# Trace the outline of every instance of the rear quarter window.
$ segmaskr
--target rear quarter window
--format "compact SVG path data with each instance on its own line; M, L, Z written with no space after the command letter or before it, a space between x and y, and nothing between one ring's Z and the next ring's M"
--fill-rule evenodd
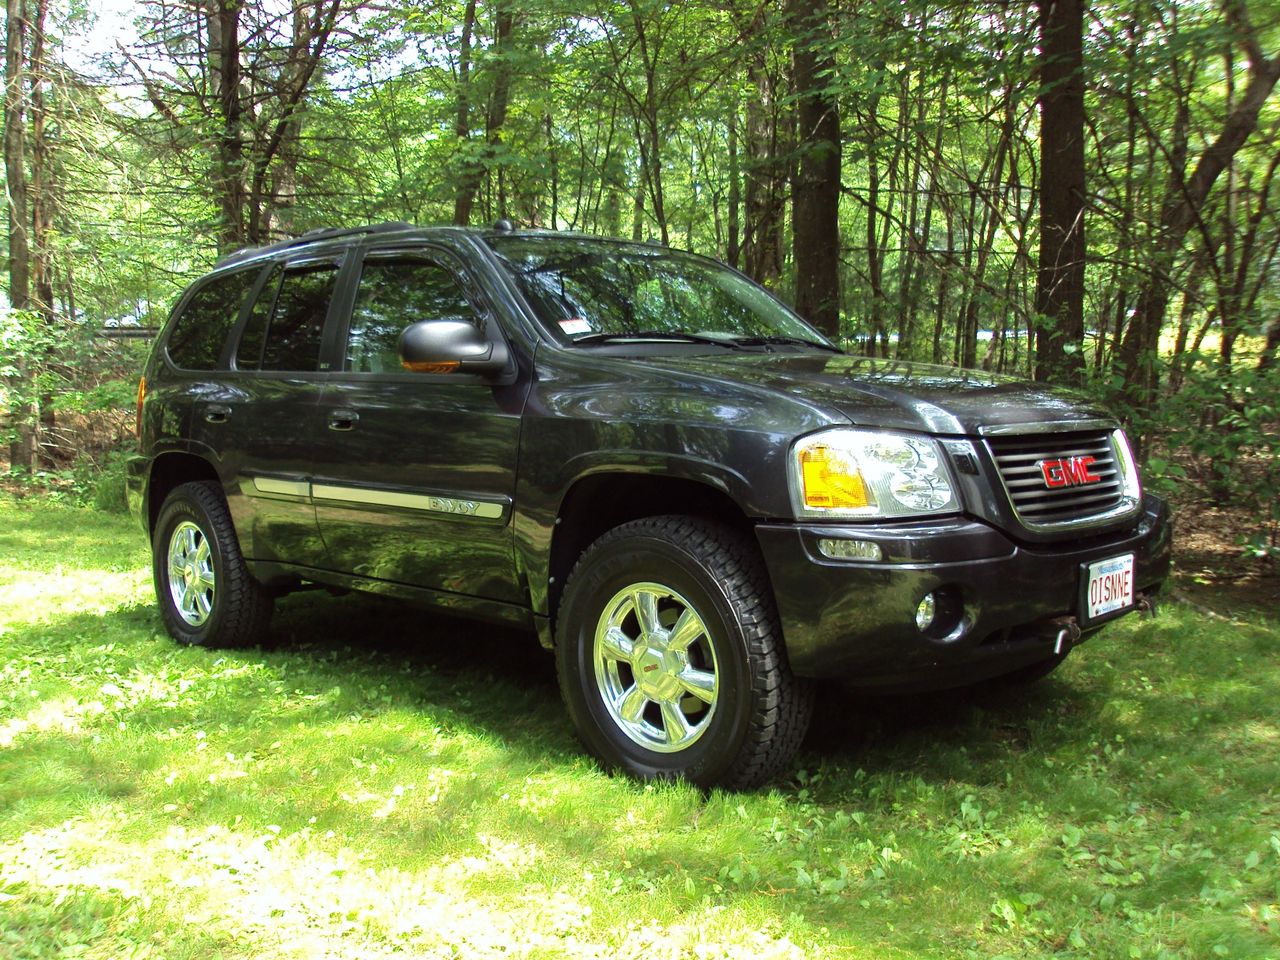
M225 344L235 325L249 290L258 273L257 269L247 269L216 278L204 284L194 293L173 323L166 344L168 354L173 363L182 368L196 370L212 370L219 367Z

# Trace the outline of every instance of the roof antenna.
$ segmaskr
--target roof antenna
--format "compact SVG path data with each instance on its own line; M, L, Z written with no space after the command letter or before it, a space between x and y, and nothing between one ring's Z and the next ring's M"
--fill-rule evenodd
M503 218L496 221L493 225L493 230L500 233L510 233L515 229L513 223L508 219Z

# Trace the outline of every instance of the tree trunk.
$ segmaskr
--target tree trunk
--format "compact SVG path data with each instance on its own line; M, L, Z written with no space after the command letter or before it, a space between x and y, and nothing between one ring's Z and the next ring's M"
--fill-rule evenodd
M51 330L55 321L51 241L53 202L52 164L46 131L47 111L44 96L47 77L45 26L48 12L48 0L36 0L36 14L33 26L29 77L31 120L30 189L32 224L31 269L31 305L39 314L44 325ZM54 467L59 451L53 393L47 389L40 392L36 400L38 415L32 444L37 467ZM38 366L45 369L52 358L46 354L37 359Z
M643 170L639 170L637 174L634 192L632 226L631 237L634 242L644 241L645 200L646 193Z
M1185 373L1191 366L1193 359L1186 350L1193 317L1201 306L1199 291L1208 263L1212 258L1211 252L1205 251L1202 255L1194 257L1187 278L1182 285L1183 300L1173 354L1171 358L1170 385L1175 392L1180 388Z
M971 256L976 254L976 261L966 261L967 291L957 330L957 358L960 366L968 368L975 366L977 361L977 338L983 299L987 294L987 271L989 262L995 250L995 241L1000 219L997 202L1005 181L1005 168L1009 165L1016 117L1016 89L1011 83L1005 90L1004 116L995 152L993 171L985 185L973 184L970 208L971 229L976 228L976 203L982 190L989 191L983 206L982 225L975 237L968 240ZM972 271L968 270L969 262L973 263Z
M1260 371L1265 371L1275 365L1277 353L1280 348L1280 317L1274 317L1269 322L1266 328L1266 340L1256 368Z
M950 276L954 266L955 252L955 234L952 202L948 200L944 203L947 229L947 243L943 263L938 274L938 286L932 344L932 363L939 364L943 362L942 340L945 320L947 313Z
M454 222L461 226L470 222L479 187L488 174L501 144L509 103L512 72L510 57L514 20L513 10L506 2L496 9L492 67L494 72L493 89L486 113L485 132L485 144L478 162L470 165L461 178L455 200ZM499 182L498 217L505 217L505 183Z
M932 190L926 200L923 226L926 236L922 240L919 236L920 221L919 186L923 163L922 150L912 150L907 162L906 189L909 195L905 220L900 231L902 251L900 255L898 288L899 292L898 342L897 357L907 359L911 358L914 338L914 310L915 276L922 267L923 250L927 249L928 222L932 205ZM918 94L923 83L917 85L917 95L912 103L910 76L905 71L900 89L903 108L900 112L900 121L911 116L915 131L925 130L925 97ZM900 123L899 136L905 142L911 134ZM947 80L945 73L942 80L942 97L944 100Z
M559 229L560 186L559 181L559 161L557 143L555 137L553 120L549 110L544 116L544 124L547 142L550 184L550 212L547 226L553 230Z
M30 297L30 256L25 135L26 35L25 5L23 0L7 0L4 149L8 196L9 297L13 309L27 309Z
M8 201L9 301L14 310L26 310L30 305L30 257L25 134L26 12L23 0L7 0L5 84L4 147ZM34 471L36 456L33 404L24 402L15 422L16 435L9 445L10 468L20 467ZM29 359L19 355L17 384L20 394L28 391Z
M648 187L651 209L658 226L661 243L665 246L669 244L669 231L666 213L662 161L663 138L660 130L658 112L658 65L656 52L651 54L644 19L632 3L632 15L645 76L645 96L641 106L642 116L636 118L637 134L645 181Z
M764 44L765 21L762 5L750 29L757 41L748 61L747 73L756 95L747 101L747 162L745 166L745 225L743 245L744 271L753 279L767 286L775 286L781 274L781 242L785 204L786 167L779 141L778 95L779 79L771 70Z
M470 137L471 56L476 10L475 0L467 0L464 13L463 28L460 40L455 131L461 151L467 151ZM453 220L454 225L467 225L470 221L471 209L474 199L475 187L469 185L470 178L474 174L464 173L460 179L456 190Z
M839 208L841 177L841 151L838 107L834 96L825 89L835 68L831 47L828 0L790 0L789 13L796 44L793 56L793 79L797 98L798 144L799 159L792 193L793 252L796 274L795 309L830 338L839 336Z
M241 5L233 0L208 0L206 15L211 77L218 109L219 127L213 188L217 198L219 213L217 239L219 254L226 254L244 245L246 241L245 216L247 206L244 161L243 102L241 94L241 47L239 35Z
M728 163L729 167L728 208L728 237L726 260L733 268L738 269L740 264L740 219L741 193L737 130L738 126L738 113L736 103L728 128Z
M47 80L45 58L45 24L49 0L36 0L36 14L32 34L32 47L29 77L31 122L30 191L32 225L31 264L31 292L33 308L40 312L46 323L52 323L54 308L50 240L52 224L52 168L46 133L47 113L44 98L44 86Z
M323 56L341 5L341 0L314 0L297 6L293 10L291 43L286 62L281 68L274 99L276 110L273 120L257 133L250 149L252 174L248 197L248 240L256 244L268 240L274 220L280 228L292 230L293 205L296 199L296 171L300 156L300 141L306 95Z
M1174 164L1160 216L1160 237L1155 259L1139 297L1136 312L1123 339L1119 358L1124 368L1126 397L1132 410L1147 409L1154 403L1158 384L1157 358L1160 334L1171 293L1170 267L1190 228L1197 222L1216 180L1256 128L1261 109L1280 78L1280 57L1266 58L1240 0L1224 0L1224 11L1249 61L1249 82L1226 118L1219 136L1203 151L1190 178L1184 181L1181 166Z
M1083 60L1084 0L1038 0L1041 20L1040 245L1035 307L1038 318L1036 379L1079 386L1083 373L1084 296L1085 276L1085 165L1084 146L1085 118Z

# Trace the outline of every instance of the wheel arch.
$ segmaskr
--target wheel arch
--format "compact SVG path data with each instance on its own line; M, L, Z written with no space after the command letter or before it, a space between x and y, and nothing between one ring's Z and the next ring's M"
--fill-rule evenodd
M565 581L581 553L604 533L624 523L648 517L676 514L712 519L745 533L754 540L754 524L730 494L723 489L703 481L676 476L605 470L580 477L566 491L556 516L546 570L546 605L548 617L554 622Z
M159 454L152 463L147 485L146 506L147 527L149 534L153 534L160 509L169 493L181 484L194 481L211 481L221 485L220 477L211 463L202 457L188 452L172 451Z

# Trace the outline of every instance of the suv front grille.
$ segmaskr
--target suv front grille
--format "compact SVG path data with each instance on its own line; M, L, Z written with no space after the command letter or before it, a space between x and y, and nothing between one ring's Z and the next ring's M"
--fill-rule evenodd
M1087 432L988 437L987 442L1018 520L1031 529L1081 525L1091 519L1110 519L1125 503L1123 480L1109 432ZM1049 487L1041 464L1093 456L1088 473L1102 478L1099 482Z

